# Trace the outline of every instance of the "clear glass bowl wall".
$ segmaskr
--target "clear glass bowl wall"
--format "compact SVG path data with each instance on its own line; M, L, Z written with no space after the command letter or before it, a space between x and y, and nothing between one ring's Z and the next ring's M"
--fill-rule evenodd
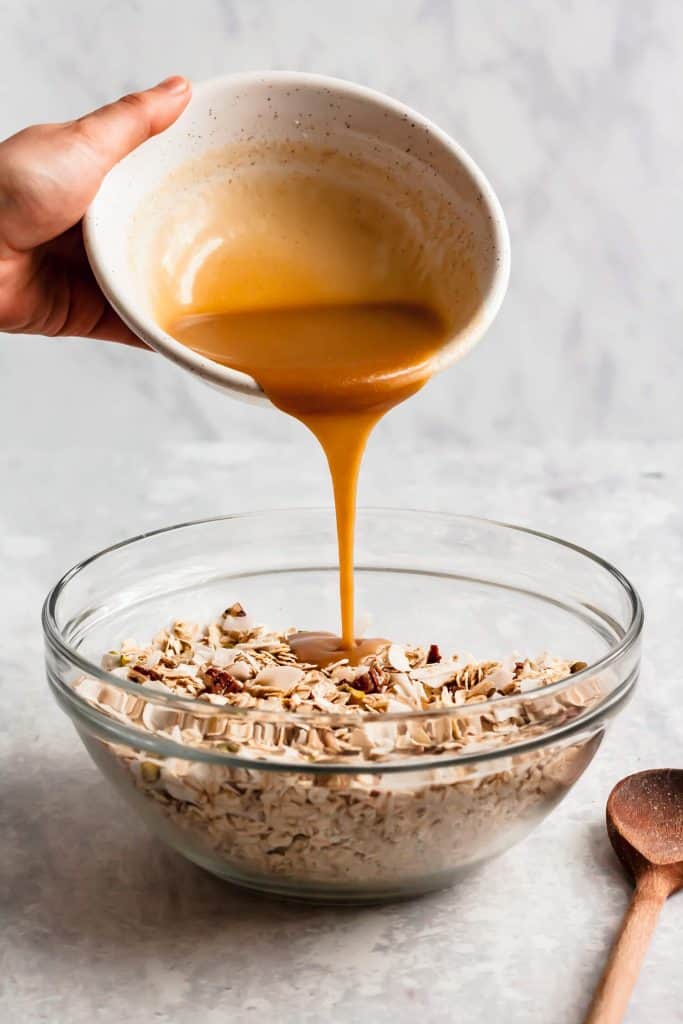
M209 623L236 600L268 626L338 630L338 582L334 520L330 510L290 510L224 518L171 528L116 545L70 570L49 595L44 610L48 683L69 717L96 763L160 837L198 864L232 882L276 894L321 900L366 901L410 895L447 885L468 868L501 852L525 834L559 802L592 759L610 719L624 703L638 676L642 608L636 592L617 570L581 549L543 535L484 520L414 511L360 510L357 533L357 616L368 619L364 633L499 660L516 651L533 657L544 651L590 667L552 687L443 713L421 712L365 720L363 727L381 737L385 752L380 760L360 764L341 756L323 763L294 761L287 757L287 741L299 730L345 730L351 717L217 709L125 682L99 668L102 655L129 637L143 643L175 619ZM468 716L522 712L527 725L514 737L440 752L438 738L467 727ZM413 729L433 740L412 756L395 740ZM273 753L265 759L249 751L249 736L272 739ZM84 676L109 697L95 705L79 692ZM126 712L137 701L137 726ZM141 701L151 728L139 723Z

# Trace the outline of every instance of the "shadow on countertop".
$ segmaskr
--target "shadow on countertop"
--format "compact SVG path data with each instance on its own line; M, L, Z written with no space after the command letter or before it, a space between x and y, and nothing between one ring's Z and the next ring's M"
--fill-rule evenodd
M516 1013L507 1019L538 1023L544 1018L536 997L546 978L548 958L573 965L548 983L547 1005L563 1007L556 1024L575 1024L577 976L588 999L610 941L615 923L602 913L579 949L564 920L534 933L534 905L526 902L541 869L546 883L567 854L550 824L517 849L475 872L468 884L403 903L364 907L317 906L279 901L246 892L212 877L157 841L82 754L71 751L61 762L23 756L0 781L0 954L7 1001L18 1011L29 1006L34 1021L161 1021L194 1024L200 1011L208 1022L229 1019L281 1019L284 1024L315 1024L322 1018L347 1022L368 1018L383 1024L405 1024L421 1006L432 1021L451 1020L454 1001L483 1008L478 1020L508 1012L513 990ZM593 877L599 877L605 906L625 904L628 890L601 823L578 815L573 824L583 835L573 853L581 898ZM523 969L530 982L521 990L513 983ZM572 898L567 904L583 915L585 900ZM563 885L572 877L568 865Z
M179 933L188 946L212 936L223 946L228 936L238 932L242 941L258 940L261 957L268 951L267 934L273 937L294 923L299 933L377 913L377 907L317 906L279 900L244 891L210 875L161 843L144 826L105 781L93 776L86 762L81 760L40 772L36 769L26 778L6 777L0 781L0 826L3 850L0 862L0 903L6 939L10 931L25 949L58 943L63 963L69 948L77 958L86 953L137 959L149 947L162 958L176 946Z

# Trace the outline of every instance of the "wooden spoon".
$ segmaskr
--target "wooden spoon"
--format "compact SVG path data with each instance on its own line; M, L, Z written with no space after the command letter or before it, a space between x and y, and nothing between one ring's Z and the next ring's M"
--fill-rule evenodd
M644 771L623 779L612 790L607 803L607 831L614 850L635 883L635 890L584 1024L617 1024L622 1020L644 955L661 909L667 898L683 886L683 770L661 770Z

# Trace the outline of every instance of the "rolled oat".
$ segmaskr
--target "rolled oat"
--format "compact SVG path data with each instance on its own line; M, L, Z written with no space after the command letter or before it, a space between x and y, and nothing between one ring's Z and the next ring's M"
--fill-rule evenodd
M543 655L534 659L513 655L501 662L443 655L435 643L425 647L388 643L354 667L343 659L323 669L298 661L287 641L294 631L274 632L256 624L237 602L207 627L179 621L159 632L147 646L129 640L103 657L103 668L140 688L137 696L84 676L74 685L79 695L106 714L132 727L139 738L126 745L99 740L95 757L111 757L148 806L177 828L185 850L224 874L261 885L265 881L334 888L417 886L428 875L437 881L509 844L563 795L590 758L597 741L592 734L577 741L502 756L500 750L578 716L601 696L596 678L583 679L540 698L536 692L583 670L586 663ZM186 756L162 757L148 749L144 735L164 738L187 750ZM178 709L154 700L161 694L194 698L193 711ZM498 752L493 760L457 761L458 754ZM202 760L202 751L230 755L230 761Z

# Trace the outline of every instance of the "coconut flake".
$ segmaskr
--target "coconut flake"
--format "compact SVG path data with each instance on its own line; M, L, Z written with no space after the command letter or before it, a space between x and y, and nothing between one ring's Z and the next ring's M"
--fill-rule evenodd
M340 707L329 700L327 695L334 692L336 688L325 681L320 681L312 686L311 691L311 695L317 707L321 710L333 713L339 713Z
M454 660L457 660L460 668L478 665L480 661L472 652L464 651L457 655L454 656Z
M238 653L234 648L222 648L222 647L215 650L211 659L213 665L220 668L225 668L233 663Z
M408 707L405 703L392 697L387 700L386 713L405 713L413 710L412 706Z
M518 716L520 710L515 706L502 708L493 708L490 713L490 717L497 722L503 722L511 720Z
M85 677L77 683L74 688L78 694L86 700L98 703L102 686L100 682L90 677Z
M387 660L392 669L402 672L408 672L410 669L410 663L406 655L404 647L397 644L390 644L386 653Z
M435 689L440 688L453 679L457 671L453 664L434 663L418 669L414 669L411 673L411 677Z
M344 682L352 684L354 681L367 675L368 671L368 666L364 664L353 666L347 663L343 663L332 670L332 678L337 683Z
M251 617L247 614L239 615L232 615L226 614L223 618L222 623L222 627L225 632L237 634L246 634L252 631L254 627L254 623Z
M523 660L518 651L514 651L502 658L501 663L502 667L513 675L517 664L519 661Z
M227 697L221 694L211 693L204 693L201 695L202 699L213 705L219 706L223 706L229 703L229 701Z
M102 686L100 692L98 699L99 703L120 712L125 711L125 707L128 695L124 692L119 691L112 687Z
M216 650L210 644L196 644L193 651L193 659L195 663L201 664L208 661L215 661Z
M178 716L176 712L151 703L146 703L142 713L142 720L144 725L152 731L163 731L172 727L178 721Z
M173 679L186 678L195 678L199 670L199 665L195 664L181 662L176 666L172 668L166 668L162 670L165 678Z
M254 675L254 671L248 662L244 660L229 662L230 674L236 679L241 682L250 681Z
M502 665L487 674L486 680L498 690L502 690L509 686L513 681L514 677L512 671Z
M174 668L165 670L164 675L169 678L183 678L187 677L192 678L196 677L199 669L199 666L195 664L185 663L180 663Z
M406 698L412 707L421 707L422 692L419 681L411 679L410 676L404 673L396 673L391 676L391 681L395 691Z
M294 666L282 665L266 666L259 671L254 681L254 685L271 688L284 693L290 693L305 676L305 672L301 669Z
M192 804L201 805L201 795L197 790L172 777L164 773L164 787L169 795L181 802L194 803Z

